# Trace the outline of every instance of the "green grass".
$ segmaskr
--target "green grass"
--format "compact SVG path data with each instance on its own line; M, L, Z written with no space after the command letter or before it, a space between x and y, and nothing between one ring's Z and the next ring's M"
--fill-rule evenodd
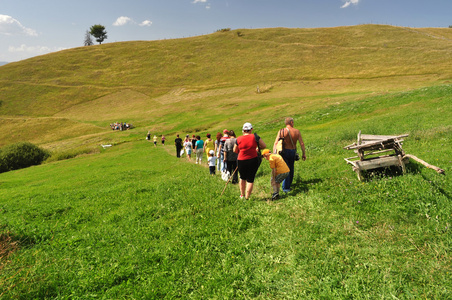
M265 160L260 168L251 201L240 201L238 187L229 185L222 197L224 182L208 175L208 169L175 157L171 135L167 146L155 148L140 135L131 131L115 133L116 145L99 153L0 174L0 226L2 232L18 243L20 248L1 260L0 284L3 298L108 299L202 299L447 299L452 297L451 262L452 181L448 177L451 170L451 124L447 116L452 114L451 85L444 85L408 91L369 96L351 94L295 111L295 126L301 129L306 144L308 161L296 163L295 189L278 201L270 202L270 169ZM407 174L402 175L394 169L369 175L368 180L360 183L343 158L352 155L342 148L354 141L359 130L365 133L392 134L410 133L403 146L406 151L446 170L446 175L441 175L414 162L409 165ZM247 115L240 115L241 102L227 114L230 118L214 126L236 129L249 117L268 146L272 143L278 128L282 127L282 117L292 111L282 105L274 108L273 99L253 103ZM199 127L210 131L209 122L220 115L215 111L212 116L190 122L191 114L180 114L178 129Z

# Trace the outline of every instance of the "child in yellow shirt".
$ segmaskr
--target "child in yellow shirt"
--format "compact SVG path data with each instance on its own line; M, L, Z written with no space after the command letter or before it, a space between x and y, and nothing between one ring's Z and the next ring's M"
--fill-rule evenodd
M289 174L290 170L284 160L280 155L276 154L272 154L269 149L264 149L262 152L262 156L269 161L270 167L272 170L271 180L271 184L273 188L272 200L275 200L279 198L280 185Z

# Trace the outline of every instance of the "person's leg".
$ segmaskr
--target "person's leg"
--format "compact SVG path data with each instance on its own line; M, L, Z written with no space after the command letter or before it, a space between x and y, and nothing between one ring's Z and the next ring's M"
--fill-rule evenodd
M246 180L242 179L240 179L240 192L241 196L245 196L246 192L246 187L247 183Z
M223 162L224 156L224 154L220 152L220 164L219 171L223 172L225 170L224 165L224 160Z
M198 149L199 153L199 164L203 163L202 162L203 154L204 153L202 148L200 149Z
M294 170L295 154L295 150L291 149L285 149L284 152L284 160L289 168L290 170L289 175L283 182L283 191L286 192L290 191L290 188L293 180L294 174Z
M246 182L246 190L245 199L249 200L247 199L249 199L253 189L254 183Z
M280 183L275 182L272 186L273 190L272 196L272 200L275 200L279 198Z
M237 161L228 161L228 166L230 166L231 174L232 175L233 173L232 184L234 184L238 183L238 171L236 170L237 166Z

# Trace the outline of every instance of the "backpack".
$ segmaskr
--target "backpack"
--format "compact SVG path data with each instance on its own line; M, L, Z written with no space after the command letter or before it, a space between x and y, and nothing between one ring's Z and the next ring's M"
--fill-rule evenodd
M283 129L281 129L279 133L279 139L276 146L276 154L283 156L284 148L284 138L285 138L284 134L285 130Z

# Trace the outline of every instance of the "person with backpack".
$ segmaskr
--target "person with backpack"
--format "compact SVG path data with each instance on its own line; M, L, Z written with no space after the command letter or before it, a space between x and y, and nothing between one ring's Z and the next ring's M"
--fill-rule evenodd
M265 142L256 134L252 134L253 127L251 123L247 122L243 126L242 131L243 135L237 138L233 151L238 154L238 169L240 176L240 198L244 198L248 200L252 192L254 183L255 176L260 165L261 159L258 155L257 149L267 148Z
M305 146L301 134L299 130L294 128L294 122L293 118L287 117L285 120L286 127L281 129L277 134L273 148L273 153L280 154L286 163L290 170L289 176L284 180L282 186L283 192L290 192L291 185L293 181L294 173L294 165L295 161L300 159L300 158L297 152L297 141L299 142L302 152L302 160L305 161L306 159ZM278 141L281 146L279 146L283 149L278 149Z
M230 138L226 140L224 147L224 160L226 163L227 171L232 178L231 184L237 184L238 182L237 162L237 154L233 150L236 140L236 135L234 131L230 130L228 134Z

